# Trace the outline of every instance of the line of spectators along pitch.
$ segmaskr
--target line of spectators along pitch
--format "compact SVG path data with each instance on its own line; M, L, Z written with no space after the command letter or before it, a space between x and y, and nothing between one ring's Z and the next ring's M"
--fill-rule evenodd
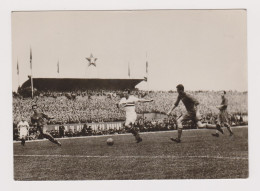
M84 124L84 127L79 131L70 129L66 132L63 124L59 125L59 130L52 130L48 132L55 138L71 137L88 136L99 135L118 134L122 134L129 133L123 128L117 129L119 128L113 128L103 129L99 127L97 129L93 129L90 124ZM147 118L139 118L134 125L135 128L139 129L140 132L147 132L162 131L177 130L176 119L177 116L172 116L169 118L165 118L162 120L147 120ZM30 127L29 130L29 135L27 138L30 140L43 139L43 138L39 132L38 132L36 127ZM239 125L243 125L247 124L247 123L243 121L242 116L238 117L240 118L236 118L230 119L233 126ZM184 129L192 129L196 128L195 124L190 121L184 124ZM14 127L13 132L14 132L13 137L14 141L19 139L19 132L18 128L17 128L14 123ZM205 118L201 121L205 122L209 122L213 124L216 122L216 116L210 116L212 117Z
M49 91L40 93L33 100L29 98L25 99L21 98L21 96L13 96L13 111L14 123L17 123L20 119L21 115L23 115L27 121L30 121L31 109L32 103L36 102L43 111L49 115L54 117L56 119L50 122L53 124L64 123L75 123L98 122L124 121L124 112L117 109L115 105L120 98L122 91L119 90L115 91L100 90L82 91L78 90L74 92L53 92ZM158 113L163 113L169 109L169 105L176 99L177 93L175 92L157 92L133 91L136 96L149 98L154 100L153 104L137 104L136 112L141 113L149 113L153 112ZM198 91L194 92L189 92L200 101L200 112L203 114L204 118L208 118L217 114L218 112L215 106L219 104L220 100L219 92L209 91ZM247 115L247 93L241 92L234 92L230 91L226 94L229 101L229 105L228 110L231 115L243 114ZM184 111L184 107L182 106L176 110L176 115L181 115Z

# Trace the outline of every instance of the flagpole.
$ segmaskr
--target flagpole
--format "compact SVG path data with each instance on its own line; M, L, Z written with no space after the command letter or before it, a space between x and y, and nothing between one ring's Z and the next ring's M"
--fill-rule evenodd
M33 95L33 82L32 69L31 70L31 82L32 94L32 100L34 96Z
M59 61L58 59L57 68L57 72L58 74L57 75L59 76Z
M85 76L87 76L88 70L88 64L86 64Z
M149 86L149 82L148 79L149 81L148 77L149 79L148 65L148 60L147 56L148 58L147 53L146 51L146 70L147 82L148 92L150 90Z
M31 75L31 82L32 96L32 100L34 96L33 91L33 79L32 66L32 51L30 47L30 61Z
M18 76L18 89L20 86L19 77L19 73Z
M130 70L130 65L128 61L128 72L129 80L131 75Z
M20 84L19 80L20 82L19 77L19 70L18 57L17 60L17 70L18 80L18 89L20 85L19 84Z

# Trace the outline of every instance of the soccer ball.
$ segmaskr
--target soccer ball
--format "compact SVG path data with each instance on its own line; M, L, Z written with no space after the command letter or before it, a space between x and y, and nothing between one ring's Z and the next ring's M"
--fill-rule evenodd
M112 146L114 144L114 140L112 138L108 138L107 141L107 145Z

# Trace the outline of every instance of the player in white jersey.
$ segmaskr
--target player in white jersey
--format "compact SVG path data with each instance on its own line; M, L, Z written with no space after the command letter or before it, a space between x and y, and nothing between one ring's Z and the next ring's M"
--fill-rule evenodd
M18 128L19 133L19 137L21 141L21 145L25 146L23 145L25 145L26 138L28 134L29 129L29 125L27 121L26 122L23 116L20 122L19 122L17 126Z
M140 99L130 94L131 93L130 90L125 90L124 92L124 96L117 105L118 109L120 106L123 107L126 113L126 120L124 125L126 129L129 129L130 131L134 136L137 142L138 143L142 141L142 139L139 134L137 130L133 128L135 127L133 126L137 118L137 115L135 111L135 104L138 102L152 102L153 100Z

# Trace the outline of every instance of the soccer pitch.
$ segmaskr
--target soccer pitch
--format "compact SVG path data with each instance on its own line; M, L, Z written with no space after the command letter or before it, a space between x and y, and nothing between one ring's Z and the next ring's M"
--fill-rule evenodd
M248 178L248 127L233 127L234 137L229 137L226 128L224 134L217 138L210 135L215 130L184 130L181 144L170 141L169 137L177 137L177 131L171 131L142 133L143 142L137 144L131 134L87 137L59 139L63 147L59 147L46 140L27 142L25 147L20 145L20 142L14 142L14 180L121 180L152 179L191 179ZM108 146L105 141L111 136L114 140L114 146Z

